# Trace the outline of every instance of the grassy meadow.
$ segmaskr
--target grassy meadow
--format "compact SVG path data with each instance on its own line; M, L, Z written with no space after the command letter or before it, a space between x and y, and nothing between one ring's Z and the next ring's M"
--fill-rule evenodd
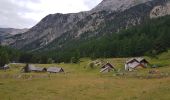
M11 64L11 69L4 71L0 70L0 100L170 100L170 94L169 96L170 90L170 51L159 55L157 59L153 58L145 57L151 64L155 64L161 67L154 69L150 68L137 71L133 72L123 72L124 64L127 58L117 58L101 59L104 61L108 61L117 67L115 68L121 72L112 72L105 74L100 74L100 67L90 68L89 65L91 60L87 58L81 59L81 62L78 64L63 64L65 63L57 64L35 64L35 66L46 67L54 66L58 66L64 68L65 73L54 74L44 73L21 73L21 70L24 64ZM158 74L151 74L147 73L151 70L158 70Z

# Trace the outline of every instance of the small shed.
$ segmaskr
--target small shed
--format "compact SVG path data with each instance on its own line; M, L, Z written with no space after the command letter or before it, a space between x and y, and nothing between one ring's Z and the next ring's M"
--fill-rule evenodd
M64 69L63 68L55 67L49 67L47 70L47 72L54 73L59 73L64 72Z
M102 73L106 73L116 70L114 66L112 64L108 63L103 66L101 68L100 72Z

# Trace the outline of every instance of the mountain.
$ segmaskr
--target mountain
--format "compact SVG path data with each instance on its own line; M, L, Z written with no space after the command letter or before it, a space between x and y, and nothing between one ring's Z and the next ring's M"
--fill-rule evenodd
M7 28L0 28L0 41L5 38L8 37L10 37L17 34L25 33L28 29L21 29Z
M64 45L68 43L72 40L84 39L85 40L91 37L95 37L97 36L101 37L108 34L115 32L115 33L133 26L140 24L149 19L164 16L170 14L170 4L168 0L103 0L101 3L91 10L90 11L77 13L63 14L58 13L56 14L51 14L42 19L39 23L23 34L16 35L12 37L5 39L2 43L2 45L9 45L16 48L26 50L50 50L64 47Z

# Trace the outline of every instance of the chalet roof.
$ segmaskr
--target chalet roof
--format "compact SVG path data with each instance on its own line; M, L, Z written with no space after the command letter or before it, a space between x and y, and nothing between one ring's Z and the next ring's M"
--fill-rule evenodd
M42 71L47 68L40 67L36 67L35 71Z
M133 62L137 62L139 61L134 58L130 58L132 59L128 59L126 62L127 64Z
M144 58L133 58L129 59L125 62L128 64L128 63L137 62L142 63L140 62L144 61L148 63L148 61Z
M28 71L29 72L34 71L39 72L46 71L46 68L42 67L35 67L35 66L31 64L27 64L22 70Z
M47 70L47 72L57 73L59 72L63 72L65 71L61 68L55 67L49 67Z
M139 62L143 62L142 61L149 63L148 62L145 58L137 58L135 59Z
M100 68L102 68L111 67L109 68L115 69L113 65L109 63L106 64L102 67Z

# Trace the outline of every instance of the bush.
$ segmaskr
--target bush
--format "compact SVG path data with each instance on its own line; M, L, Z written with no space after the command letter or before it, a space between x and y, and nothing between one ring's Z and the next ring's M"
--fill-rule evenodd
M52 58L48 58L47 63L50 64L54 63L54 60Z
M76 57L72 57L71 59L71 63L79 63L80 62L80 58Z

